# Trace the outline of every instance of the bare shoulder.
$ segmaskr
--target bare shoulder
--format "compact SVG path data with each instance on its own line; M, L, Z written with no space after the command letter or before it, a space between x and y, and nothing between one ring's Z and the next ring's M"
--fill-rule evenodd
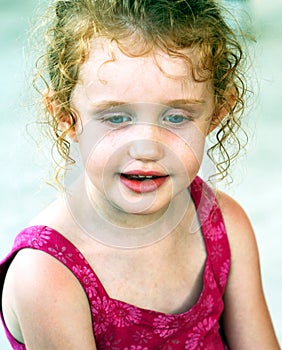
M52 349L78 349L83 343L83 348L88 349L95 349L95 343L92 329L91 314L87 298L80 284L73 274L62 264L51 256L41 251L30 249L22 249L15 257L8 271L5 282L3 292L3 310L6 323L12 334L21 342L25 343L28 349L49 348L52 343ZM74 328L78 332L73 332Z
M237 202L231 197L224 192L218 191L217 193L217 197L222 213L232 251L237 254L243 253L242 248L243 250L248 249L250 244L252 247L252 251L257 255L257 248L255 236L252 225L246 213L239 203ZM251 252L248 250L249 254ZM245 245L248 244L248 247Z
M229 228L240 226L248 230L252 228L251 227L250 221L246 213L239 203L236 201L231 197L225 193L221 191L217 191L217 198L222 211L222 212L226 226L229 226Z
M231 255L231 268L224 298L225 305L224 318L224 322L225 332L231 349L245 350L262 350L267 349L280 350L266 303L263 290L260 268L259 254L254 231L247 215L241 206L234 199L222 192L218 192L218 200L223 216L230 245Z

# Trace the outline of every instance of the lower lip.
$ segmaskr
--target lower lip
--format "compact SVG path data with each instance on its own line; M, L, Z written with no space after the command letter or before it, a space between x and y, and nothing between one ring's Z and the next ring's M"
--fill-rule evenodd
M152 192L156 190L164 184L168 178L168 176L162 177L141 181L130 179L125 177L121 175L120 180L124 186L125 186L132 191L138 193L148 193Z

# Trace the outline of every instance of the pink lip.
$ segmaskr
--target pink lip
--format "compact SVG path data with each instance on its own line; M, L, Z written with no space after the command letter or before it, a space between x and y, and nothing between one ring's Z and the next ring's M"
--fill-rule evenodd
M156 171L155 171L154 171L132 170L134 171L129 171L120 175L120 180L124 186L125 186L132 191L136 193L147 193L155 191L165 183L169 176ZM126 177L126 175L132 175L151 176L155 176L155 178L143 180L143 181Z

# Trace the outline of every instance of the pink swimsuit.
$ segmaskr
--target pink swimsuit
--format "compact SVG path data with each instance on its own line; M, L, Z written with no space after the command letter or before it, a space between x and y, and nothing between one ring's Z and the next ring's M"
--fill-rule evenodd
M80 282L87 295L92 314L93 326L97 349L127 350L186 349L190 350L197 349L215 350L228 349L224 339L223 331L221 327L221 316L224 308L223 296L228 277L230 266L230 250L223 220L220 209L213 193L198 176L189 187L196 207L206 247L207 255L203 277L203 286L202 291L197 301L192 308L181 314L168 314L140 308L121 301L110 298L93 270L83 256L72 243L55 230L45 226L35 226L24 229L16 238L12 251L0 264L0 292L2 290L6 272L15 255L20 249L29 248L40 250L54 257L70 269ZM5 331L13 349L21 350L26 349L24 344L20 343L11 335L4 322Z

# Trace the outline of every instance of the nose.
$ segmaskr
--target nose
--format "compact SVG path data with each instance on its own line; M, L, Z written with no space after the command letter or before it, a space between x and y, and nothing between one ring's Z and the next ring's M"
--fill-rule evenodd
M136 135L135 139L130 143L129 149L129 153L130 157L137 160L146 161L158 161L164 157L164 140L162 140L162 131L159 127L155 126L144 126L139 126L135 131Z

